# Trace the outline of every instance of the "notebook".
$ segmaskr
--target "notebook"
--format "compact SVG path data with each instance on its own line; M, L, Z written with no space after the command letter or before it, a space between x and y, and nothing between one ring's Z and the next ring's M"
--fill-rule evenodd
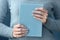
M38 7L41 7L43 5L39 4L22 4L21 3L20 8L19 12L20 10L19 15L20 15L19 18L20 16L19 22L20 20L20 24L24 24L25 26L26 27L27 27L29 31L27 35L25 36L32 37L42 37L42 22L35 19L32 14L34 9Z

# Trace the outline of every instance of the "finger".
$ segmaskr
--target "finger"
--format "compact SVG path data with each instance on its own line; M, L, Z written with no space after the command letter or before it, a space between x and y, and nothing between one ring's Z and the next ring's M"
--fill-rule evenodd
M20 24L16 24L18 25L14 25L14 28L19 28L20 26Z
M20 26L23 28L25 25L21 24Z
M36 12L32 14L35 15L37 15L45 17L48 17L48 15L49 14L45 13L40 12L40 14L38 11L34 11Z
M15 32L19 32L23 29L21 28L14 28L13 31Z
M22 24L21 23L20 28L22 28L26 29L25 25Z
M23 31L27 31L29 29L22 27L24 28L15 28L12 30L16 32Z
M20 24L18 24L13 27L15 28L25 28L24 25Z
M41 16L35 15L34 18L42 19L46 20L48 18L45 16Z
M22 31L28 31L28 29L22 28L21 32Z
M15 32L19 34L20 34L24 33L28 31L27 29L15 29L14 32L15 34Z
M23 37L27 35L25 34L21 34L23 35L16 35L16 37Z
M48 13L46 13L39 11L33 11L33 14L36 14L44 16L44 15L47 16L48 16Z
M16 38L22 37L22 35L15 35Z
M13 36L17 38L22 37L28 34L26 33L22 34L13 34Z
M15 35L22 35L24 33L22 32L14 32Z
M43 16L35 14L33 16L37 18L43 19Z
M14 32L15 35L19 35L26 34L26 32Z
M17 25L20 27L18 28L24 28L24 25L22 24Z
M26 31L26 32L22 34L22 37L26 36L28 33L28 31Z
M43 13L40 11L33 11L33 15L34 14L42 15L43 17Z
M47 16L45 19L45 17L41 19L42 18L34 17L36 19L42 22L42 23L46 23Z
M28 30L24 30L22 31L24 34L28 33Z
M35 8L35 10L40 11L46 13L48 12L46 9L42 8Z

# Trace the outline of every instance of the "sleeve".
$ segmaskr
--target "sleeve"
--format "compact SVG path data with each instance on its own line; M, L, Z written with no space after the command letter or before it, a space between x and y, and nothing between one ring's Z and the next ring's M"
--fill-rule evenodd
M44 25L45 27L52 31L56 31L60 32L60 17L59 19L55 19L55 18L57 15L54 16L55 12L54 14L54 10L53 3L49 2L51 3L47 3L43 6L48 10L48 17L47 21Z
M4 23L4 20L6 23L8 19L6 20L4 19L6 19L8 9L6 8L8 8L7 1L5 0L0 0L0 36L9 37L7 38L11 37L12 39L12 33L13 29L8 26Z
M48 17L46 25L45 23L44 26L53 31L55 31L60 32L60 20L57 20L50 17Z

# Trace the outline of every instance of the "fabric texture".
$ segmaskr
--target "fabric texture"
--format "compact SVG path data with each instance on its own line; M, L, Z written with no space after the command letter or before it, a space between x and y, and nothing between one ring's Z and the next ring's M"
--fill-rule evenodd
M19 21L18 17L19 19L19 6L21 1L19 0L0 0L0 36L7 37L11 40L55 40L54 34L54 30L56 32L60 32L60 4L59 6L60 0L56 1L58 0L52 1L54 0L40 0L34 1L36 0L32 0L30 1L41 3L43 3L45 8L48 10L48 16L47 23L45 24L43 24L43 33L41 38L29 37L15 38L12 37L13 26L18 23L20 23L17 21ZM28 1L30 0L25 0Z

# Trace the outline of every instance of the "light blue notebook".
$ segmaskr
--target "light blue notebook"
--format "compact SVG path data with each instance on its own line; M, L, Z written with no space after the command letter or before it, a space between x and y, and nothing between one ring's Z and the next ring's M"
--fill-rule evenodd
M29 30L29 34L28 32L27 36L32 37L42 37L42 22L35 19L32 14L33 12L32 11L36 8L42 6L39 4L23 4L19 7L21 7L20 10L20 24L24 24Z

